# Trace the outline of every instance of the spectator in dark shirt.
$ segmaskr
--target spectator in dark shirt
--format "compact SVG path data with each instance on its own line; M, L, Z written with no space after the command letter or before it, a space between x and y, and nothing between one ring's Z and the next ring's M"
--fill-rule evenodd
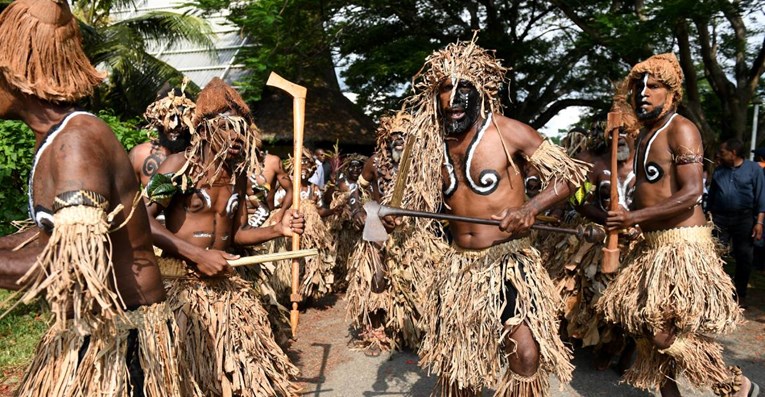
M724 243L732 242L732 253L736 263L734 282L741 307L745 306L746 291L751 272L753 257L753 241L762 237L763 225L765 218L765 175L758 164L744 159L745 153L744 143L734 138L724 142L717 153L720 163L713 174L710 188L708 205L720 239Z
M765 232L764 236L758 240L755 240L754 244L753 265L754 269L761 271L765 271ZM754 156L754 161L758 163L765 173L765 146L757 149L753 150Z

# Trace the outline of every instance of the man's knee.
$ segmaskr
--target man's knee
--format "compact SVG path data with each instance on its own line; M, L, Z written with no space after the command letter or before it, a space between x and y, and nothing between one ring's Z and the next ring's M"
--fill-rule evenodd
M539 350L534 342L528 346L519 346L516 352L518 359L518 368L514 368L514 372L522 376L531 376L535 374L539 366L540 357L539 356Z

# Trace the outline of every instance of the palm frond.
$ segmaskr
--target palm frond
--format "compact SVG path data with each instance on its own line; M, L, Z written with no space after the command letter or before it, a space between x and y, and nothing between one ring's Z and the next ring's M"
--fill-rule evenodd
M183 14L167 11L152 11L143 15L117 22L111 26L125 26L143 36L144 39L148 39L160 41L167 43L171 46L182 41L187 41L193 44L198 45L209 51L214 51L214 44L211 37L213 33L209 23L203 19L193 15L187 14Z

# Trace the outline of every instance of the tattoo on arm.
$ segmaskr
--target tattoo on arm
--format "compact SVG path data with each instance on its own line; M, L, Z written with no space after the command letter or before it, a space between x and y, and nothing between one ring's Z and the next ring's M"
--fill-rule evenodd
M157 173L160 165L166 158L165 154L159 153L151 153L145 160L142 167L142 172L144 176L150 177Z

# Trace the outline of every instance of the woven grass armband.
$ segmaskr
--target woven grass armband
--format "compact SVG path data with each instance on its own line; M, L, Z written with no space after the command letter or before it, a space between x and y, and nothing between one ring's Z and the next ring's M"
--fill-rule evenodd
M114 280L112 256L112 244L109 236L111 216L105 212L110 203L98 193L86 191L64 192L56 197L54 207L56 211L53 216L54 224L49 241L31 269L20 279L19 283L25 285L25 292L21 300L27 303L44 292L55 318L54 327L66 328L68 309L72 308L74 313L73 324L78 329L89 328L105 319L121 317L124 306L118 294L114 289ZM121 212L121 204L117 210Z
M549 141L545 140L537 149L532 156L526 158L538 170L542 185L543 190L552 182L553 184L560 180L564 180L571 183L575 186L581 186L585 181L591 164L582 161L570 158L563 149Z

